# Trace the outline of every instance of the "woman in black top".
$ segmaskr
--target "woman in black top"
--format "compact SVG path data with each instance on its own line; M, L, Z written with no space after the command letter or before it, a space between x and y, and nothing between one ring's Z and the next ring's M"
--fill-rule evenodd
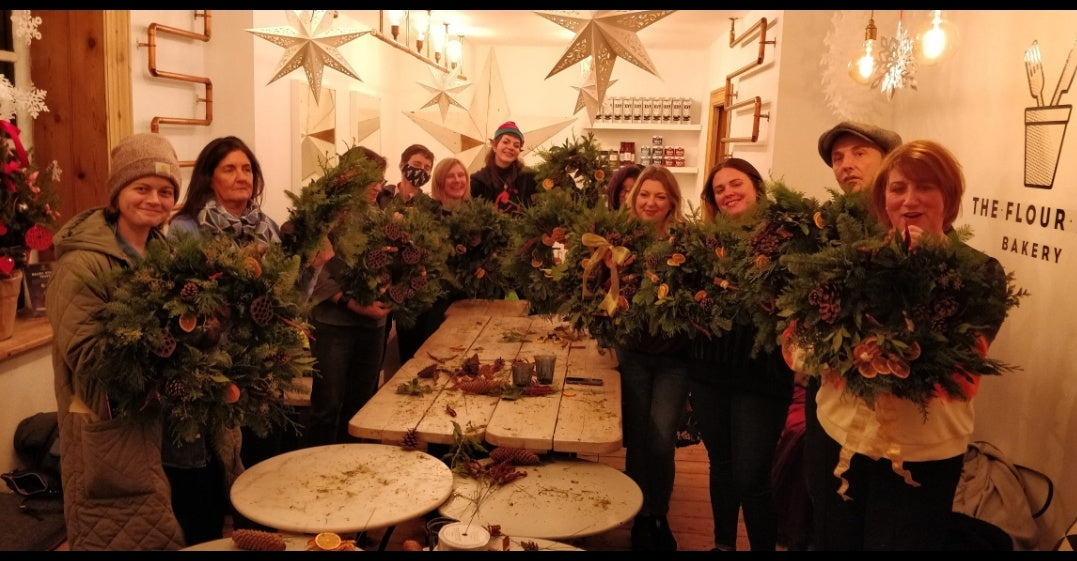
M523 143L523 134L512 120L504 123L497 129L491 142L491 151L487 154L485 166L471 176L471 196L493 201L499 210L503 212L518 214L531 205L537 186L534 174L519 158Z

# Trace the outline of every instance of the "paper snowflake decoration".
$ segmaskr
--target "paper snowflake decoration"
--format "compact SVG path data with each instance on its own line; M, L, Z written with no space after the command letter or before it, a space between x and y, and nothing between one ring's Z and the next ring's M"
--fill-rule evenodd
M13 35L16 37L24 37L27 47L31 44L32 39L41 39L42 35L38 30L38 26L42 23L42 18L32 16L30 10L13 10L10 18L13 25Z
M879 87L883 93L887 95L888 100L892 100L894 94L897 89L908 86L913 90L917 90L916 67L913 50L913 41L899 19L896 32L893 38L885 37L881 39L883 54L884 73L872 83L872 87Z
M35 88L31 83L30 90L25 90L15 87L4 75L0 74L0 119L7 120L13 119L19 111L25 111L32 119L36 119L40 112L48 112L48 108L45 104L46 91Z

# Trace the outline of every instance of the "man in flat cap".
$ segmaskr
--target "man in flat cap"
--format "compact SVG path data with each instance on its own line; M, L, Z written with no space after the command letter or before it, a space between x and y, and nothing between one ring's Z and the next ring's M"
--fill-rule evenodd
M900 135L893 131L872 125L853 121L843 121L819 136L818 151L824 162L831 167L842 190L846 193L856 192L868 186L874 178L883 158L888 152L902 143Z

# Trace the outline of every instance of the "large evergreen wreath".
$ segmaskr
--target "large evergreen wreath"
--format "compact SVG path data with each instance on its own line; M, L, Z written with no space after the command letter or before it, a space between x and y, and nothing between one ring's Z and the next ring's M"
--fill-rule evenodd
M574 329L587 332L604 348L627 343L634 334L653 331L646 306L636 306L631 304L641 285L644 275L643 253L655 240L654 227L627 212L609 210L606 206L599 205L588 210L578 223L574 232L567 239L567 254L563 265L563 278L569 294L562 309L566 320Z
M338 224L342 217L349 216L349 209L370 204L364 196L367 186L383 177L383 173L374 161L370 159L357 147L353 147L338 157L336 165L325 168L324 174L301 189L298 195L290 191L284 191L293 205L288 209L289 219L281 228L282 245L287 254L301 256L301 266L306 266L321 247L324 239Z
M543 161L533 168L541 192L556 189L563 189L573 194L574 198L581 200L588 207L594 207L600 202L605 185L613 171L593 133L589 132L585 137L573 137L565 140L562 145L539 151L538 155Z
M515 281L506 276L502 264L509 254L513 225L516 218L500 211L486 199L470 198L461 201L447 218L448 242L451 249L448 255L447 266L455 279L456 288L462 291L469 299L501 299L514 288Z
M1014 369L1005 363L986 357L986 345L980 336L992 337L1009 312L1027 292L1014 286L1012 273L1005 273L999 263L963 242L972 235L968 227L953 231L945 240L924 236L912 250L902 237L890 234L828 248L814 254L791 254L781 260L795 277L777 303L783 316L795 322L791 335L794 345L809 350L803 370L810 374L831 370L842 377L847 391L870 402L883 392L924 406L933 396L968 399L964 387L970 380L970 374L993 375Z
M561 309L573 287L566 286L561 280L567 240L573 234L574 226L579 217L586 214L587 208L567 190L556 189L536 194L533 204L514 220L510 233L511 237L510 246L503 259L503 269L506 276L512 280L520 297L530 302L531 312L537 314L555 314Z
M820 227L816 220L820 206L817 201L791 189L780 182L767 182L768 198L759 201L746 221L754 225L742 242L744 247L738 248L732 271L738 285L738 294L745 311L758 331L751 353L776 349L785 321L777 312L775 301L794 276L779 259L782 255L815 252L820 248Z
M103 386L115 408L113 414L120 417L157 418L169 421L177 441L192 441L205 431L221 427L247 426L263 437L274 426L287 424L290 409L284 402L284 392L290 388L294 378L311 372L313 361L307 348L303 296L296 288L298 258L285 256L280 246L272 245L262 254L254 244L240 249L226 236L206 238L182 234L172 242L153 240L147 245L145 258L130 268L115 270L91 280L110 292L110 300L96 316L101 325L96 346L87 371L89 379Z
M380 301L392 307L394 321L400 326L406 328L413 326L418 316L430 308L443 293L447 272L446 264L450 248L446 229L438 216L421 208L406 205L395 200L384 209L371 205L351 210L351 214L341 222L346 226L338 228L330 234L336 254L350 267L338 281L343 289L354 297L360 305L365 306Z
M706 222L694 216L677 226L671 227L669 238L657 240L643 252L643 261L646 267L639 292L632 298L632 304L647 311L649 323L662 334L668 337L720 336L732 327L732 323L740 308L737 296L737 286L732 274L734 260L731 255L742 238L730 224L724 221Z

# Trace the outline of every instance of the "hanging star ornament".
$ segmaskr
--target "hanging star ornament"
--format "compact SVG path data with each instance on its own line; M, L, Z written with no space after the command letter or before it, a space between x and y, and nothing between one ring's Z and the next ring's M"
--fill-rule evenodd
M275 81L302 66L306 74L310 88L315 100L320 99L321 84L324 67L327 66L357 80L362 81L336 48L370 32L347 29L331 29L332 18L326 18L327 10L307 10L297 11L291 10L285 12L290 25L255 29L247 29L248 32L286 49L274 76L267 84Z
M466 164L469 173L474 173L483 167L494 134L500 124L510 119L508 100L493 48L491 49L481 74L476 80L477 88L473 96L467 113L450 113L447 124L437 123L416 111L406 112L407 117L445 146L458 158ZM575 121L571 119L561 121L535 129L522 129L526 141L520 155L528 153Z
M596 114L601 106L605 93L605 89L599 89L597 82L597 73L593 67L581 86L572 86L579 91L575 108L573 111L574 115L582 108L586 107L590 122L594 122ZM617 80L611 80L607 86L612 86Z
M616 58L621 58L657 76L657 72L636 33L672 13L676 10L600 10L592 13L590 19L556 12L534 12L539 15L575 33L573 41L548 75L547 79L591 55L597 88L599 105L603 101L604 95L610 84L610 79Z
M899 18L896 33L894 38L883 37L881 41L884 59L884 70L878 78L872 83L872 87L878 87L891 101L897 89L907 86L914 90L917 89L916 67L913 41Z
M435 94L421 109L435 105L439 106L443 123L451 105L467 110L464 106L455 99L452 94L457 94L470 87L471 83L459 79L460 70L459 66L447 74L441 71L430 68L433 84L418 82L420 86Z

